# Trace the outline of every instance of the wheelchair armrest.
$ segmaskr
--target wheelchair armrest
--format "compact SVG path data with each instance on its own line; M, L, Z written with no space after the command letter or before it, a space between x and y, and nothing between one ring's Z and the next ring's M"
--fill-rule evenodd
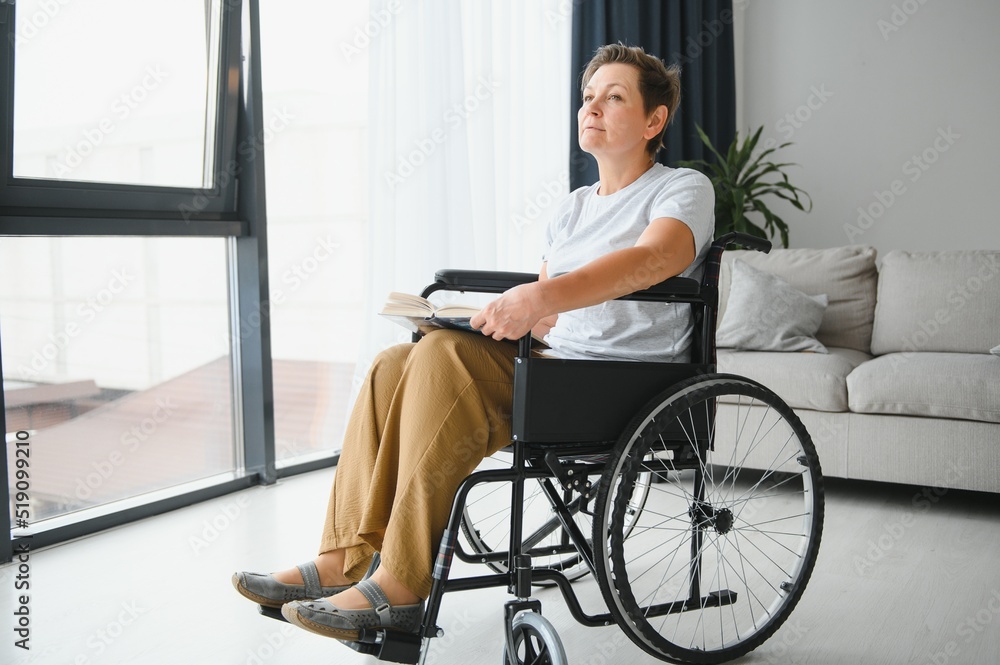
M494 271L444 269L436 272L434 284L428 287L428 291L442 290L459 291L469 291L487 293L500 293L518 285L537 281L538 275L534 273ZM622 300L653 301L666 302L679 299L684 300L692 296L697 297L700 291L700 286L697 280L679 277L673 277L647 289L618 298Z
M675 300L687 301L692 297L698 296L701 289L699 282L694 279L682 277L671 277L666 280L646 289L618 298L622 300L653 301L667 302Z
M435 272L435 282L436 290L467 291L490 293L500 293L518 285L538 281L538 275L534 273L495 271L451 269L446 269Z
M752 250L768 253L772 247L772 243L767 239L740 232L730 232L713 241L713 247L718 247L724 249L731 244L739 245Z

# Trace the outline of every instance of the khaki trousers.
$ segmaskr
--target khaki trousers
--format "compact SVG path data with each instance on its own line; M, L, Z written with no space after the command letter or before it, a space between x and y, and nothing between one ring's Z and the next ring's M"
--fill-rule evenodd
M329 501L320 552L346 548L345 575L352 580L361 579L375 550L381 553L381 565L409 590L426 599L430 592L432 567L458 485L485 458L509 443L515 344L495 341L485 336L441 329L426 335L418 344L399 344L377 355L350 416Z

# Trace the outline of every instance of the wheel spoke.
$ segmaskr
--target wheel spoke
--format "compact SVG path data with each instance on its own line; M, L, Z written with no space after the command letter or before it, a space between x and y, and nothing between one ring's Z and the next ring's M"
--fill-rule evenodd
M767 606L761 601L749 583L748 576L746 573L746 559L743 555L738 543L739 538L734 536L734 546L737 550L743 576L741 579L744 591L750 595L761 607L764 612L768 614ZM753 611L752 603L748 601L748 605L755 632L759 629L756 618L756 614Z
M754 485L744 492L745 493L735 500L739 500L748 493L750 493L757 489L763 482L778 473L778 469L774 466L774 462L777 460L777 456L781 451L779 450L768 469ZM783 461L781 466L787 464L798 456L798 452L794 451L788 458ZM788 441L795 435L793 431L789 436L782 448L782 451L786 445L787 446Z
M788 492L777 492L770 494L759 494L744 498L742 496L729 502L728 507L731 507L737 503L744 503L755 500L765 498L771 498L777 496L788 496L805 495L806 489ZM770 491L775 489L788 482L801 479L802 474L796 474L791 477L769 486L765 491Z
M785 549L796 558L801 558L801 553L796 552L777 540L770 535L761 531L752 525L747 525L756 532L760 533L769 539L777 545ZM768 557L768 555L761 550L761 553ZM756 544L751 541L748 541L756 547ZM774 564L780 568L777 563ZM744 532L744 538L746 535Z

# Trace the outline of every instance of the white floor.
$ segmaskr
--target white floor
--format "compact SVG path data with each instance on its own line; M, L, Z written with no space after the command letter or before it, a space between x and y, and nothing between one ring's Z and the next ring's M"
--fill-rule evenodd
M0 664L85 665L100 663L250 665L296 663L343 665L377 662L334 642L257 615L255 607L232 590L229 577L235 569L272 570L313 557L333 470L324 470L246 491L30 554L30 652L15 647L13 612L18 608L15 567L0 566ZM828 483L826 525L819 562L799 607L776 635L740 663L878 664L913 663L919 665L996 664L1000 656L1000 499L991 495L949 492L942 496L913 487L840 482ZM430 663L500 663L504 591L489 590L446 595L440 622L447 635L435 641ZM557 626L573 665L658 663L634 647L617 628L588 629L575 624L558 596L545 589L539 593L547 617ZM587 610L598 612L596 589L580 583Z

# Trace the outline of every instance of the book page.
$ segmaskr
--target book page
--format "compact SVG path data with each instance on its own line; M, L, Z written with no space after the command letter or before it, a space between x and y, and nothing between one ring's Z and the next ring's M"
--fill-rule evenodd
M403 293L395 292L390 293L381 313L386 314L409 316L409 315L429 317L434 311L434 305L429 301L421 297Z
M439 317L449 318L458 317L463 317L470 318L480 311L478 307L458 304L447 304L435 309L434 314Z

